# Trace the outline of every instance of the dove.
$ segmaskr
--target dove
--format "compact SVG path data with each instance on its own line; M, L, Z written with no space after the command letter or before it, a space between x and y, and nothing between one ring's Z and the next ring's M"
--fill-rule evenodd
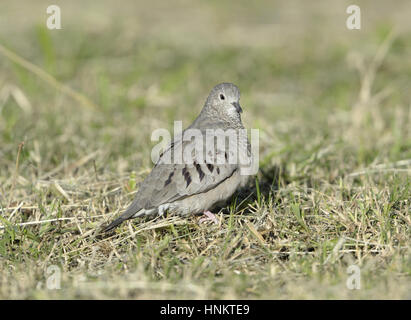
M231 83L222 83L215 86L211 91L200 113L194 121L179 137L175 137L159 157L152 170L140 185L139 189L134 199L125 212L106 227L103 232L111 231L126 220L143 216L160 215L167 213L185 216L204 213L211 220L216 222L216 218L209 210L227 201L240 188L245 187L251 175L242 174L242 167L252 161L251 147L244 127L241 120L242 109L239 102L240 98L239 88ZM213 139L208 139L211 133ZM247 159L243 162L238 159ZM231 140L235 142L230 145Z

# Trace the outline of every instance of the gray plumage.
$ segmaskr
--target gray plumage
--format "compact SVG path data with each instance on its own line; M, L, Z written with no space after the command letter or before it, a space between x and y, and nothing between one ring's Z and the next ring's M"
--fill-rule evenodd
M173 214L185 215L201 213L230 198L238 188L245 185L249 177L240 173L240 163L229 161L231 155L228 151L213 140L214 146L214 154L209 153L209 157L223 159L219 162L209 162L206 154L201 152L206 150L204 141L204 150L198 150L192 147L191 141L186 141L182 138L189 129L196 129L205 137L207 129L221 129L225 131L230 130L237 132L244 127L242 123L240 114L242 110L239 103L240 95L238 88L232 83L223 83L214 87L210 93L200 114L188 128L183 131L182 137L173 140L161 155L151 172L140 185L139 190L131 204L122 215L105 228L103 232L111 231L125 220L145 215L161 215L166 211ZM251 149L247 136L238 135L238 153L251 159ZM174 155L185 152L191 156L192 161L184 163L175 163Z

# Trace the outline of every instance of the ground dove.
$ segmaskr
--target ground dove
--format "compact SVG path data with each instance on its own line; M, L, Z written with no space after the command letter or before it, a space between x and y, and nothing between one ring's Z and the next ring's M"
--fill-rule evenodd
M233 195L235 191L246 184L251 175L242 173L243 166L249 166L252 161L251 149L245 129L242 123L240 114L242 110L239 103L240 95L238 88L232 83L222 83L212 89L201 112L191 125L183 131L179 137L175 137L161 155L150 173L141 184L133 201L123 214L106 227L103 232L111 231L125 220L147 215L162 215L166 212L186 216L192 214L204 213L212 220L216 220L215 216L209 211L213 207L226 201Z

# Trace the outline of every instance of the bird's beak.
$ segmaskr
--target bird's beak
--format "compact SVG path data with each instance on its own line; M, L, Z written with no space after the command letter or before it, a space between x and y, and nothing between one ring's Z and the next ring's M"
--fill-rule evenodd
M232 102L232 104L236 109L238 113L242 113L243 110L242 109L239 103L237 102Z

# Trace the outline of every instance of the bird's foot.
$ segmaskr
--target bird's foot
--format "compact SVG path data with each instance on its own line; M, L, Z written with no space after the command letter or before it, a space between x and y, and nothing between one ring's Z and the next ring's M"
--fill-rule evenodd
M206 217L201 218L199 221L199 223L202 223L208 221L212 221L216 224L218 224L218 220L216 216L211 212L209 211L205 211L204 214Z

